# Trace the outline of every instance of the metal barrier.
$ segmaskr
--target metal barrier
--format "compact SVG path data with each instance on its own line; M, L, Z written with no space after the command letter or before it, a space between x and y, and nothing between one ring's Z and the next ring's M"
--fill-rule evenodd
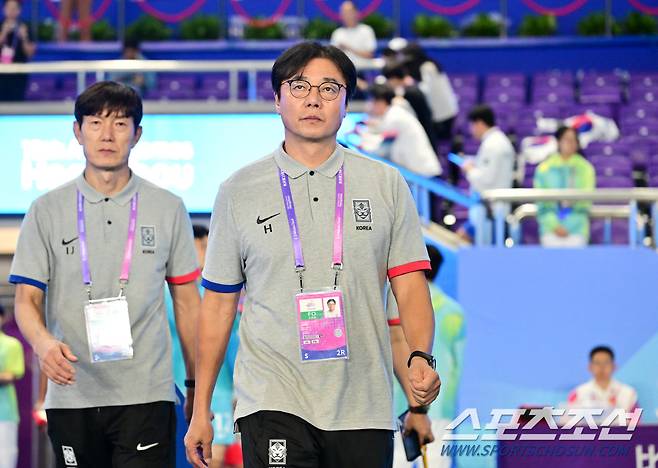
M619 210L605 217L628 217L629 239L629 246L636 247L639 243L638 216L638 202L651 203L651 219L653 230L653 238L658 240L658 227L656 222L658 218L658 189L648 188L618 189L611 188L607 189L602 188L593 190L559 189L499 189L486 191L481 194L482 200L489 205L497 202L510 203L520 203L544 201L590 201L594 203L601 202L619 202L626 203L627 212ZM495 242L498 247L504 247L505 214L499 211L495 215ZM594 205L589 213L600 213ZM475 228L482 229L486 228L482 225Z
M77 77L77 90L79 95L86 87L86 73L95 73L97 82L104 80L107 73L124 72L174 72L178 73L199 72L229 72L229 101L238 102L239 89L238 74L242 72L247 72L247 79L248 101L256 101L256 78L258 72L270 72L274 62L270 60L227 60L219 61L189 60L95 60L93 61L75 61L37 62L18 64L4 64L0 66L0 74L13 74L17 73L32 74L75 73ZM383 65L383 59L373 59L359 64L359 69L365 71L380 70Z

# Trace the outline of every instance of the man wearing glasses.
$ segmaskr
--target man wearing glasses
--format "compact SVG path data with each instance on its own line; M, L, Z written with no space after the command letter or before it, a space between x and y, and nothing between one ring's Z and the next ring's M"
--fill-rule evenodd
M356 76L354 65L340 49L315 43L301 43L284 52L273 65L272 80L276 107L285 128L284 143L269 156L238 171L220 186L213 213L202 284L205 288L197 347L196 400L193 417L185 442L188 459L198 468L206 466L212 438L209 404L218 368L223 360L241 288L246 287L240 349L237 356L235 382L237 401L235 417L241 435L246 468L278 466L313 467L391 467L393 450L392 359L384 304L385 284L388 276L399 306L401 323L412 352L408 358L409 382L418 406L429 405L437 396L440 384L431 353L434 326L431 304L423 270L430 268L416 211L407 184L396 170L338 146L336 136L355 88ZM324 311L324 306L331 297L337 305L330 315Z

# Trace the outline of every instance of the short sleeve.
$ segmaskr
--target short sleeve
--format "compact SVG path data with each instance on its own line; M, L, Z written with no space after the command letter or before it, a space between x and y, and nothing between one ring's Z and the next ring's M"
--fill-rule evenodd
M167 262L166 275L167 282L171 284L184 284L195 280L199 275L198 261L194 245L191 221L183 202L179 200L174 222L172 236L169 258Z
M363 36L364 42L362 45L362 50L367 51L371 53L375 52L377 45L376 36L372 27L366 25L362 25L365 26Z
M9 282L15 284L28 284L46 291L50 276L48 231L49 233L49 220L45 211L41 208L38 199L31 206L22 223L15 253L10 270Z
M239 233L233 213L229 191L223 183L218 193L212 213L209 237L203 274L202 284L205 288L216 292L229 293L240 291L244 282L244 276Z
M409 188L402 176L397 171L394 186L395 207L394 214L395 218L392 227L387 269L389 279L411 272L431 269L426 247L423 238L418 214Z

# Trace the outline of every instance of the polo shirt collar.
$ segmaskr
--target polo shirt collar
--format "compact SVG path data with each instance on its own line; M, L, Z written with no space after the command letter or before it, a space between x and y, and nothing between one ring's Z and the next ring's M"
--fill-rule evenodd
M286 153L282 143L274 155L276 164L290 177L294 179L308 172L310 169L294 159ZM314 170L314 171L331 178L335 177L337 173L343 164L344 160L344 154L342 145L336 144L336 148L329 158L324 163Z
M125 187L119 192L111 196L108 196L97 191L89 185L84 176L84 172L79 175L76 180L76 187L81 192L85 199L91 203L97 203L107 198L122 206L127 205L131 198L137 191L140 178L131 171L131 176Z

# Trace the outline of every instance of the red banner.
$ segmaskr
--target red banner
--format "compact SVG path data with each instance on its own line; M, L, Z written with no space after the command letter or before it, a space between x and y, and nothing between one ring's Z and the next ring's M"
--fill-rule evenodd
M571 14L584 6L588 0L574 0L560 7L547 7L542 5L536 0L523 0L523 3L535 12L542 15L565 16Z
M237 14L247 21L251 26L260 27L266 27L276 23L286 12L293 0L282 0L273 14L265 18L261 19L254 18L249 14L238 0L231 0L231 5Z
M417 0L418 4L428 10L440 15L444 15L451 16L460 15L470 10L479 4L479 0L467 0L454 5L440 5L435 2L428 0Z
M111 0L103 0L99 7L91 14L91 22L96 22L100 20L103 16L111 4ZM60 13L58 7L50 0L46 0L45 4L50 13L59 23L60 19ZM77 21L71 21L70 24L75 25L79 25L79 20Z
M164 12L154 7L146 0L142 0L135 3L144 11L144 12L164 22L171 23L177 23L189 17L202 7L206 0L194 0L192 4L177 13Z
M647 14L648 15L658 15L658 6L654 6L646 5L639 0L628 0L631 5L643 13Z
M324 0L313 0L321 12L327 17L334 21L341 22L340 14L334 11L326 4ZM369 4L359 10L359 18L362 19L374 12L375 12L382 2L382 0L372 0Z

